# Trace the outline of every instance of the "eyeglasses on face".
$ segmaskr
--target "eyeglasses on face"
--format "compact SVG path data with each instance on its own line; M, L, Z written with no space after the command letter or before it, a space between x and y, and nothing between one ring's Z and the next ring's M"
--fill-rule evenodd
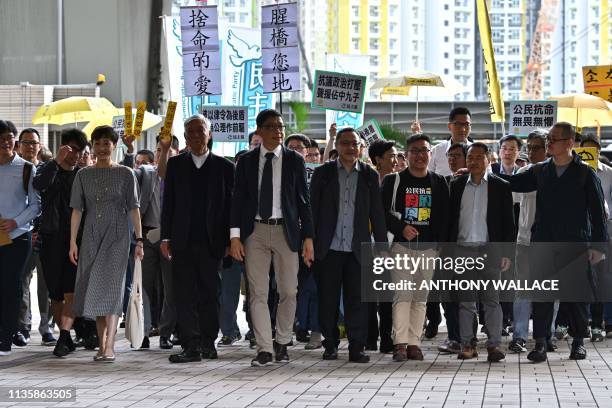
M458 121L449 122L454 126L461 127L470 128L471 126L471 122L464 122Z
M429 153L431 150L428 148L422 148L420 149L411 149L407 150L410 154L414 155L425 154Z
M20 144L32 146L39 145L40 143L40 142L33 140L26 140L19 142Z
M284 125L264 125L263 128L269 131L284 131L286 128L286 126Z

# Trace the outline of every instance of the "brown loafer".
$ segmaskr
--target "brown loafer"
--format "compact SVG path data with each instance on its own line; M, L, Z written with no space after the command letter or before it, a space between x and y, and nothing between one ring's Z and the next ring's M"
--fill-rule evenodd
M498 362L504 359L505 359L505 353L501 351L502 350L498 347L487 347L488 357L487 356L487 361L492 362Z
M414 345L408 345L407 348L407 358L411 360L415 360L422 361L424 358L423 354L421 350L418 346Z
M406 345L404 344L398 344L394 345L393 357L393 361L398 362L403 362L407 360L408 359Z
M475 358L478 356L477 348L470 345L466 345L468 346L463 346L461 352L458 353L458 359L463 359L465 360Z

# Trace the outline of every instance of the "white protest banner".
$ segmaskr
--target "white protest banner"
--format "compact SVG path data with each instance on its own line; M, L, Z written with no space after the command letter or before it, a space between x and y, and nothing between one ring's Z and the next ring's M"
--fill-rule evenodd
M384 139L383 134L380 128L378 123L374 118L365 122L363 126L357 129L356 130L360 137L364 139L368 146L375 140L380 140Z
M263 72L264 92L268 93L300 90L301 85L300 68L300 56L298 46L298 33L297 29L298 17L297 3L287 3L262 6L261 39L263 66Z
M208 118L211 122L212 137L215 142L248 142L248 107L244 106L202 106L202 115Z
M115 131L119 136L119 139L123 139L126 134L125 129L125 116L123 115L116 115L118 116L113 116L112 121L112 126Z
M557 101L542 100L538 101L510 101L510 133L519 136L526 136L532 131L537 128L549 128L556 122L557 106Z
M311 103L312 108L327 109L360 113L363 111L366 80L365 76L356 75L336 72L316 70L315 75L314 88Z
M217 6L201 6L199 7L181 7L180 12L184 84L186 96L194 96L217 95L221 93L221 79L220 62Z

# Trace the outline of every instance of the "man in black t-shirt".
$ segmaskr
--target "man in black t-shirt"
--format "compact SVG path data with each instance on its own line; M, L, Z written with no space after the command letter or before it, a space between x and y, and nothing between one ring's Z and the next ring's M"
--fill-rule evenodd
M427 170L431 157L431 143L429 137L423 134L416 134L407 139L406 146L408 168L398 174L391 174L385 177L382 187L383 205L386 211L386 221L389 231L394 234L394 242L410 242L410 249L402 248L401 252L411 257L435 257L438 253L438 243L447 241L449 218L449 191L445 178ZM425 317L425 303L428 295L422 291L413 295L407 291L396 293L393 305L394 350L393 357L394 361L404 361L408 359L423 360L423 355L420 346L420 337ZM401 275L415 273L411 276L397 276L393 279L431 279L433 275L433 268L427 268L427 264L414 271L402 271ZM396 188L397 176L400 180Z

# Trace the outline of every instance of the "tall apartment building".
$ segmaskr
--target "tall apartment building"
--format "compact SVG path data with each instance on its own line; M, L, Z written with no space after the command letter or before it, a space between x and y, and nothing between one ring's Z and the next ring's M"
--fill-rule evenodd
M398 0L327 0L327 52L332 53L370 55L369 78L370 83L380 77L399 74L401 70L401 42L402 38L401 21L401 11L402 1Z

